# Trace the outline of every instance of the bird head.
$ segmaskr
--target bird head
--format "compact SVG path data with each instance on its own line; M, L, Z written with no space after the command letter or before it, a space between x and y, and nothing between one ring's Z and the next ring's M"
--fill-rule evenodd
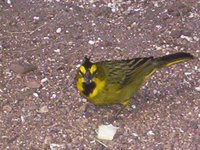
M84 81L83 80L84 84L90 85L88 84L91 84L93 82L93 78L94 78L97 71L97 66L90 61L90 58L86 57L85 58L85 59L83 63L80 67L79 69L79 73L82 77Z

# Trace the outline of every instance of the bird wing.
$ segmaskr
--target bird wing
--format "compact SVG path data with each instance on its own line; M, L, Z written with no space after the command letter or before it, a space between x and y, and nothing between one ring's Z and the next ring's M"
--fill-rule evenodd
M148 63L154 58L152 57L145 57L143 58L136 58L127 60L123 60L107 61L103 62L103 66L105 67L105 70L108 82L111 84L115 84L119 85L119 89L120 88L130 83L133 79L134 74L135 74L143 68Z

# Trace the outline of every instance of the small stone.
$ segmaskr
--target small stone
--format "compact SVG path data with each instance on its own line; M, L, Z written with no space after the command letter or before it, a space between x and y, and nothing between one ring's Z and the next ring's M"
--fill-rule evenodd
M18 64L11 64L10 69L16 73L21 74L25 73L24 72L24 67L22 65Z
M151 130L147 132L147 135L156 135L152 132L154 131L151 131Z
M65 149L67 147L63 144L61 144L51 143L50 145L50 149L53 150Z
M196 36L195 36L192 38L196 41L199 41L199 38Z
M34 16L33 19L35 20L39 20L40 17Z
M49 78L43 78L41 81L41 83L43 83L49 80L47 79Z
M171 32L171 36L174 38L178 38L181 37L182 33L181 30L175 30Z
M38 112L41 113L45 113L49 112L49 110L47 106L45 105L46 106L42 106L39 110Z
M157 90L153 90L153 94L157 94L159 92Z
M138 134L137 133L133 133L132 132L133 136L138 137Z
M43 37L44 40L49 40L49 37Z
M7 0L7 4L11 5L9 4L11 4L11 0Z
M4 105L6 106L3 106L3 110L5 113L10 112L12 111L12 107L8 105Z
M25 117L22 115L20 118L22 123L26 122L25 121Z
M60 53L60 49L57 49L53 51L56 53Z
M189 72L186 72L183 74L187 75L191 75L193 73Z
M34 96L38 98L39 97L38 93L33 93L33 97Z
M195 89L196 91L200 92L200 85L199 87L195 87Z
M134 105L130 106L134 109L136 109L136 105Z
M54 99L58 96L55 94L56 93L52 94L51 99Z
M78 68L82 65L79 64L75 66L77 67L75 68Z
M95 43L96 42L91 40L88 42L90 45L94 45Z
M57 28L56 33L61 33L62 28L61 30L61 28Z
M191 37L183 35L181 35L180 38L185 39L190 42L194 41L193 40Z
M41 87L40 83L36 82L38 81L32 80L34 81L29 81L25 83L26 86L30 88L36 89Z
M86 103L82 105L79 107L79 112L82 112L83 113L87 111L87 104Z
M52 137L50 136L46 136L44 140L45 145L46 144L50 144L52 140Z
M11 64L10 69L13 71L18 74L23 74L33 71L37 69L36 66L35 66L31 64L25 64L13 63L15 64Z

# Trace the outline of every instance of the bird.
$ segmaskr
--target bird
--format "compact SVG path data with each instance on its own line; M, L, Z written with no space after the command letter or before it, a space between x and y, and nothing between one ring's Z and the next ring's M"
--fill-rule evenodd
M157 71L165 67L168 67L172 65L184 62L188 60L194 59L194 56L189 53L185 52L177 52L177 53L166 55L159 57L141 57L129 59L117 60L108 60L96 62L92 62L86 55L83 62L78 69L76 74L75 81L76 87L79 92L81 96L85 97L88 101L98 106L105 105L121 104L125 107L127 107L131 101L131 100L134 95L147 80Z

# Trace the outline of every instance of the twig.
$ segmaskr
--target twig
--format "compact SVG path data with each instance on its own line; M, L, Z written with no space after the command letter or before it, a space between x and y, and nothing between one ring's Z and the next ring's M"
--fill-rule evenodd
M48 24L46 23L48 22L44 22L41 26L37 27L35 30L31 31L28 32L31 34L32 34L39 29Z
M108 148L108 146L96 138L93 139L95 140L102 145L107 148Z

